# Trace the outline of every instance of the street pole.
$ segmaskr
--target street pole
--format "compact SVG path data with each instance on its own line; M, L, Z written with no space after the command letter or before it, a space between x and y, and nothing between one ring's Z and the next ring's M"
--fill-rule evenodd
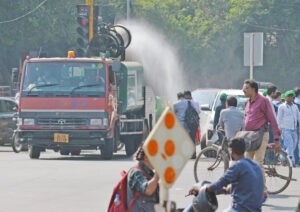
M254 33L251 33L250 36L250 80L253 80L253 74L254 58Z
M131 0L127 0L127 22L130 18L131 10L130 6L131 4Z
M90 10L89 25L89 40L92 40L93 36L93 20L94 22L93 17L94 19L93 10L93 0L85 0L86 4L86 5L90 5Z

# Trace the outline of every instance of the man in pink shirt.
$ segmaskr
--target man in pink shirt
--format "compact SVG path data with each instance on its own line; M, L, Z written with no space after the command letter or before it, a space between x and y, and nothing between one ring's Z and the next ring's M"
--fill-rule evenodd
M281 132L278 127L277 122L270 104L269 100L263 96L258 93L258 84L253 80L245 80L243 87L243 91L245 95L249 98L245 103L245 110L244 127L246 131L258 131L268 123L271 123L272 129L274 134L275 144L275 151L280 153L281 149L279 139ZM246 157L250 158L256 161L260 166L262 170L264 179L264 195L263 200L265 201L267 198L267 189L265 183L265 175L263 163L265 155L266 148L268 143L268 132L265 132L262 143L259 149L255 151L251 152L246 152Z

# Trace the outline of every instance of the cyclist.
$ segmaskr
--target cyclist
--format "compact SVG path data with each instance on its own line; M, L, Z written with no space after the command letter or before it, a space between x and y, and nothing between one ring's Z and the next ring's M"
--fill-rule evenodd
M225 130L225 134L228 140L235 136L236 133L242 129L243 129L243 125L244 115L238 108L237 110L237 100L235 97L231 96L226 99L226 109L222 110L221 112L219 121L218 126Z

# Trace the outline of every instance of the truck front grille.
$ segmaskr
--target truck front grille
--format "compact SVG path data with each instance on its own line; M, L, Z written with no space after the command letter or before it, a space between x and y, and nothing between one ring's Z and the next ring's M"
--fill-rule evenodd
M41 118L39 119L38 120L38 125L43 126L86 126L88 125L88 121L87 119L75 118Z

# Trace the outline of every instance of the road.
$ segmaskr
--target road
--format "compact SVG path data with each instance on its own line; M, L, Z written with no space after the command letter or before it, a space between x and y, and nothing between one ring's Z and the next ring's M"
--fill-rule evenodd
M30 160L26 151L18 154L12 152L11 147L4 147L0 146L0 212L53 212L79 212L86 211L93 212L106 211L107 207L113 187L120 178L119 174L121 170L127 170L136 163L130 158L125 157L125 152L123 151L114 156L113 160L109 161L104 161L99 158L99 151L86 151L80 156L62 156L50 150L42 154L39 160ZM284 192L279 195L271 195L262 211L295 211L298 202L300 198L300 167L293 169L293 177L297 179L297 182L292 182ZM194 183L193 172L193 160L189 160L180 176L170 191L170 198L176 201L178 207L184 207L192 201L192 197L183 197ZM219 206L217 211L221 211L229 205L231 200L230 196L218 196Z

